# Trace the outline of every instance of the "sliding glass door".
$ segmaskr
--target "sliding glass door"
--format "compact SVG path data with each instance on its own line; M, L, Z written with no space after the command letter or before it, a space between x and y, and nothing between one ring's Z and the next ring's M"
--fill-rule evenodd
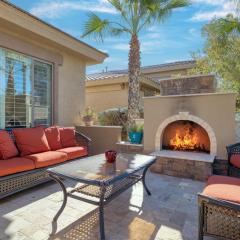
M15 52L3 49L0 48L0 128L13 127L26 127L35 126L41 124L50 125L52 117L51 118L52 80L52 65L34 59Z

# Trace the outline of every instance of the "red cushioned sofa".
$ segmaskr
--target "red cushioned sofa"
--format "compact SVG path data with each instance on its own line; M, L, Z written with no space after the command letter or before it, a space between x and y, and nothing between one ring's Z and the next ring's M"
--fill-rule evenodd
M88 155L89 149L89 143L92 141L88 137L78 132L72 127L64 127L52 126L47 128L40 126L32 128L17 128L10 131L0 130L0 199L33 186L50 180L45 169L51 166L65 163Z

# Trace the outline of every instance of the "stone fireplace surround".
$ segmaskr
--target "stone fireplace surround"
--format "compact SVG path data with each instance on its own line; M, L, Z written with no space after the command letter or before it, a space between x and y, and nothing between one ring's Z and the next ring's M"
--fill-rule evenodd
M156 164L152 167L152 171L175 176L190 178L198 180L206 180L212 173L212 164L215 158L225 160L227 156L226 153L226 146L235 142L235 93L205 93L203 94L175 95L150 97L144 98L144 151L159 156ZM164 130L169 124L179 120L186 120L194 122L198 124L204 128L208 134L210 141L210 154L202 153L186 152L163 150L161 149L162 143L162 137Z

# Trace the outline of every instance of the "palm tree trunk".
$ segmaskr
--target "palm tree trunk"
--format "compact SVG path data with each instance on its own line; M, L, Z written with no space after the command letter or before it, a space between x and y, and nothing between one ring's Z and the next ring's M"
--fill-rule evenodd
M128 103L128 125L130 126L134 121L134 119L140 118L140 109L139 111L140 105L140 45L137 34L133 34L131 38L130 44L129 61L129 82Z

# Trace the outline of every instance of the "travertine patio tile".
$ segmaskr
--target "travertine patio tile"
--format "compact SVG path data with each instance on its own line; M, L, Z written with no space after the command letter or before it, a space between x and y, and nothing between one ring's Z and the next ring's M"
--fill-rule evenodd
M197 224L194 224L194 223L190 221L186 221L184 225L182 233L183 235L184 236L190 240L189 236L190 237L193 239L197 239L198 237L198 229Z
M182 235L180 231L169 226L163 225L162 225L157 233L155 240L183 240L183 239Z
M204 186L204 183L156 174L149 173L147 177L147 183L152 192L152 196L148 196L140 183L122 194L108 205L105 210L105 219L107 240L195 240L197 236L197 193L201 191ZM63 197L58 185L51 182L21 193L9 198L1 203L0 214L0 239L36 240L47 240L51 229L51 222L53 217L60 208ZM55 239L61 239L95 240L99 239L98 232L98 213L96 207L86 203L73 199L68 199L67 205L58 222L58 234ZM64 182L69 186L73 186L74 182L69 181ZM91 213L97 212L92 220Z

